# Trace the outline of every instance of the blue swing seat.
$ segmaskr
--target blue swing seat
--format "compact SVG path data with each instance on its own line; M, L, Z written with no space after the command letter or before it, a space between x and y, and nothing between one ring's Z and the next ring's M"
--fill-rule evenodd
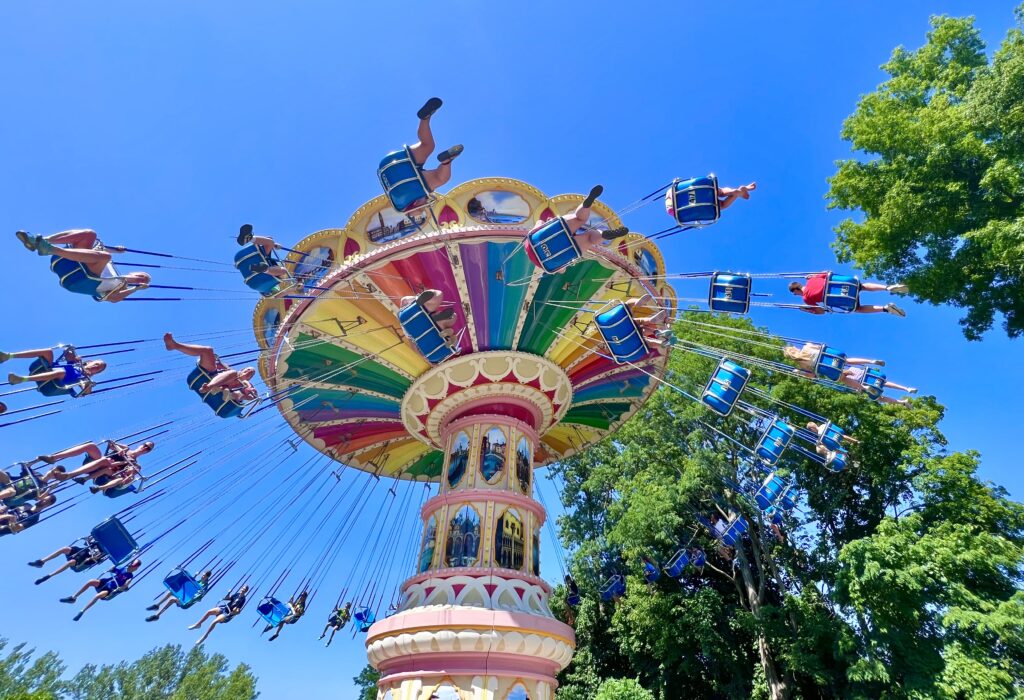
M360 632L367 632L376 620L375 613L367 606L356 611L353 617L357 624L357 630Z
M780 419L774 419L761 436L755 450L756 456L769 466L775 466L790 443L795 433L795 429Z
M853 312L859 305L860 283L856 276L840 275L829 272L825 282L824 305L831 310L844 313Z
M742 538L748 532L749 526L747 522L743 516L738 516L731 521L725 531L721 534L719 538L723 545L731 547L735 546Z
M415 302L400 309L398 313L398 318L406 334L414 343L422 355L432 364L437 364L456 354L456 349L448 346L441 334L441 329L426 310L419 304Z
M178 602L179 607L186 609L202 599L207 591L207 587L202 585L193 575L181 567L176 567L163 579L163 585Z
M771 506L766 509L763 512L766 518L770 524L773 524L778 526L783 524L784 520L784 515L781 509L774 506Z
M647 559L643 559L643 564L644 578L649 583L655 583L660 577L661 573L659 567Z
M271 296L280 291L280 279L266 272L257 272L253 270L254 266L261 263L271 267L277 266L281 263L275 254L265 255L257 244L249 243L234 255L234 265L241 274L247 286L265 296Z
M724 417L729 417L750 377L750 372L736 363L726 358L722 358L704 390L701 400L704 404L717 414Z
M377 172L381 185L393 208L400 213L406 213L428 206L431 201L431 192L422 174L422 165L416 164L408 146L404 146L401 150L390 152L380 161Z
M649 348L644 339L639 327L624 303L619 302L594 315L595 323L614 360L619 364L638 361L649 353Z
M702 569L706 563L706 554L703 549L697 548L692 553L690 562L696 569Z
M818 437L817 442L831 451L837 451L842 449L842 441L844 434L843 429L830 421L825 424L824 429Z
M138 493L141 489L141 478L137 478L126 485L105 490L101 493L108 498L115 498L129 494ZM95 486L102 486L111 481L111 477L103 475L94 480Z
M832 381L839 381L846 366L847 355L829 346L821 345L814 363L814 371L817 376Z
M279 600L272 596L266 596L257 607L258 614L270 625L275 627L282 623L283 619L288 615L290 611L287 605Z
M245 404L225 397L221 392L202 393L199 388L213 380L214 375L201 368L198 364L190 373L186 379L188 387L200 397L204 403L212 409L217 416L222 418L241 417Z
M788 487L786 480L782 477L775 473L771 473L754 494L754 499L756 504L760 510L765 511L776 504Z
M748 314L751 304L751 295L752 279L749 274L721 272L715 272L711 278L708 304L712 311L739 314Z
M848 461L848 453L842 450L837 450L835 453L835 457L824 465L826 469L834 473L838 473L843 471L846 469Z
M886 384L886 376L881 370L873 366L867 369L862 380L862 385L864 393L873 401L879 401L883 395Z
M139 551L139 546L134 538L116 516L112 516L93 528L90 534L99 549L104 552L115 566L119 566L133 558Z
M721 212L718 196L718 179L713 173L707 176L694 178L685 180L675 179L669 189L674 219L679 226L698 227L711 225L718 221Z
M580 594L576 593L569 593L566 599L567 605L574 608L579 606L581 602Z
M550 274L558 272L581 258L582 254L574 235L570 231L563 217L557 217L550 220L538 229L529 234L524 242L524 246L528 248L527 253L545 272Z
M678 550L668 561L664 569L667 574L673 578L679 578L682 574L687 566L690 562L690 556L688 551L685 547Z
M624 577L616 573L606 581L600 590L600 596L602 601L609 602L614 600L625 594L626 590L626 585Z

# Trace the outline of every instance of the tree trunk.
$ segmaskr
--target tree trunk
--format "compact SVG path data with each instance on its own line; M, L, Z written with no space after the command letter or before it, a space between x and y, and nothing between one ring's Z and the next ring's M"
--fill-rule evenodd
M791 694L791 689L785 677L779 673L771 653L768 642L763 633L759 632L757 638L759 655L764 674L772 700L788 700ZM762 602L747 559L741 549L737 546L736 555L746 594L748 606L755 619L761 622L761 606Z

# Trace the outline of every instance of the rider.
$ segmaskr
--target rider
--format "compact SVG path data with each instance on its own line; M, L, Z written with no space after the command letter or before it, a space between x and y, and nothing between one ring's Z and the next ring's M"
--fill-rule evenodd
M351 618L351 602L347 602L344 606L340 606L336 607L329 617L326 625L319 639L323 639L329 629L332 631L324 647L329 647L337 631L339 631L344 628Z
M42 511L56 503L56 496L48 491L41 491L33 505L23 505L11 508L0 504L0 536L18 533L38 523Z
M417 132L418 142L409 148L414 164L420 171L428 190L433 191L447 183L451 177L451 162L465 150L462 145L455 145L442 152L438 155L439 167L429 170L424 169L427 160L436 148L430 125L431 116L444 104L440 98L432 97L418 110L417 115L419 122ZM412 204L410 208L415 208L422 204L422 200Z
M606 241L612 240L627 235L630 231L625 227L602 231L587 226L590 218L592 205L603 192L603 186L599 184L592 187L589 193L571 215L560 217L577 244L582 255L602 245ZM525 245L527 256L536 266L542 267L533 246ZM528 232L527 237L549 224L549 219L538 223Z
M796 281L790 283L788 288L791 293L802 298L807 308L800 309L813 314L823 314L828 312L823 305L829 273L817 273L806 276L806 283L802 284ZM902 317L906 317L906 312L892 302L885 305L863 305L858 302L858 306L853 311L857 313L888 313ZM860 292L870 292L885 291L897 294L903 294L908 290L905 284L886 285L872 282L860 282L859 287Z
M164 342L167 350L180 352L188 356L197 357L197 365L212 378L198 388L201 393L227 392L232 400L240 403L247 400L252 400L258 397L258 392L250 380L255 376L256 370L252 367L236 370L223 363L212 348L208 346L181 343L175 340L170 332L164 334Z
M39 585L68 569L72 569L78 572L84 571L103 562L107 558L107 554L100 549L95 541L91 536L77 540L69 545L61 548L43 558L32 561L28 565L39 569L46 563L60 556L65 556L66 562L52 572L44 575L36 580L34 584Z
M183 608L181 601L172 593L168 591L154 604L147 607L146 611L155 611L155 614L147 617L146 622L157 621L164 612L174 605ZM207 591L213 571L207 570L201 574L196 574L195 578L199 586L199 590L192 602L199 600Z
M234 593L229 591L220 604L209 610L194 624L187 628L191 630L199 629L208 618L215 617L214 621L195 644L197 646L201 645L208 637L217 625L228 622L240 613L245 606L249 589L249 585L242 585L238 591Z
M60 602L72 604L76 602L77 598L90 588L97 591L90 601L74 616L73 621L79 621L84 614L98 601L111 598L127 590L130 586L136 572L141 565L141 560L135 558L124 568L117 566L113 567L100 578L87 581L76 594L61 599Z
M783 349L783 353L786 358L795 362L800 370L806 375L814 377L816 368L815 363L824 345L817 343L808 342L799 348L793 345L786 345ZM857 358L845 358L843 362L847 365L868 365L885 366L885 361L877 359Z
M102 453L96 443L84 443L50 455L40 455L38 459L51 465L62 460L79 455L87 455L90 461L69 473L63 466L56 466L42 478L45 482L51 479L62 482L72 479L84 481L91 480L95 482L102 477L108 477L104 484L93 486L95 492L126 485L134 481L141 472L137 459L155 449L155 443L148 441L135 448L110 440L106 440L106 454Z
M76 355L74 348L65 347L58 362L52 349L29 350L10 353L0 352L0 363L13 359L41 359L49 369L35 374L26 375L8 374L8 380L12 385L30 381L40 384L54 381L61 390L76 385L80 386L79 396L88 394L92 389L91 378L106 369L106 363L102 360L92 360L84 361Z
M69 291L90 295L97 301L119 302L135 292L148 287L152 278L145 272L131 272L124 275L104 276L112 261L111 252L99 242L96 232L90 229L75 229L60 232L46 237L39 235L31 236L25 231L16 231L16 236L28 250L36 252L40 255L49 255L79 263L90 278L80 286L68 287Z
M281 620L276 627L275 633L268 640L273 641L278 638L283 628L287 624L294 624L305 614L308 591L302 591L297 597L289 600L287 604L289 611ZM268 625L264 628L263 633L275 628L273 625Z
M41 486L45 486L45 481L33 470L30 463L22 463L20 475L15 479L8 472L0 470L0 501L9 506L16 506L22 504L26 501L38 498L41 491Z
M806 425L806 429L817 435L819 440L815 446L816 453L820 455L826 459L825 464L829 464L834 461L838 453L834 450L829 450L828 447L821 442L821 438L825 433L828 428L828 423L819 424L813 421L809 421ZM840 440L848 442L858 444L860 441L846 434L842 434Z
M272 238L265 236L254 236L252 224L243 224L239 230L237 241L240 246L252 245L256 252L240 253L241 260L236 259L236 266L246 279L248 285L251 273L265 273L283 281L289 281L291 277L288 271L278 262L274 256L275 251L280 247Z
M719 211L727 209L730 206L739 198L745 199L749 199L750 195L749 193L755 190L757 186L756 182L751 182L750 184L741 186L737 188L723 187L717 187L717 193ZM674 188L670 187L666 193L665 202L665 207L668 214L674 218L675 216L675 210L673 205L674 195Z
M400 307L404 308L414 304L420 305L430 316L440 330L441 336L450 347L454 345L455 341L454 329L456 312L453 307L443 309L439 308L444 303L442 291L435 289L428 289L415 296L405 296L400 301Z

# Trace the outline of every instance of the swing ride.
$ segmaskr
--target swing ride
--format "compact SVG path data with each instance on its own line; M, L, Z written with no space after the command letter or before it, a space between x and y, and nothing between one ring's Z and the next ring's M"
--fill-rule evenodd
M181 259L206 265L227 264L258 297L252 319L256 347L221 355L205 344L225 338L163 339L167 349L183 352L161 369L108 381L125 390L153 381L186 382L193 401L163 422L110 442L119 447L50 482L30 472L32 490L62 505L33 508L18 487L0 511L10 534L60 514L80 499L75 482L90 481L107 495L135 498L89 533L115 580L132 580L131 589L157 571L167 607L191 608L218 586L225 598L201 617L206 636L258 599L251 612L277 633L306 615L378 484L387 489L366 553L353 567L331 611L349 601L354 632L365 632L369 661L381 672L380 697L419 698L441 684L483 688L503 699L520 686L535 700L549 700L575 648L573 628L557 619L547 604L553 589L540 575L540 532L548 517L534 470L579 454L614 433L662 386L707 407L707 431L735 442L723 429L730 420L751 427L758 439L746 446L754 484L721 484L732 496L693 520L708 537L680 544L668 561L642 560L646 582L703 570L707 556L700 544L736 548L762 520L778 528L799 503L800 490L779 463L785 453L801 456L835 473L847 467L843 429L810 409L786 403L762 387L764 372L797 377L882 402L888 380L876 366L850 373L857 360L826 344L717 325L715 313L744 314L763 307L844 313L862 310L858 278L828 272L746 273L726 271L669 274L655 240L716 223L728 205L754 188L722 189L714 175L673 180L616 213L592 194L547 194L521 180L499 177L469 180L441 194L430 189L416 146L389 152L377 170L384 192L358 208L341 228L323 229L286 248L242 226L238 250L229 261ZM63 248L19 231L24 247L49 255L64 288L100 300L131 289L130 301L165 301L148 290L200 291L194 287L120 278L94 233L94 249ZM29 368L34 375L65 367L65 377L47 376L36 389L56 401L7 412L33 414L0 424L5 428L85 405L99 392L74 347L61 346ZM681 306L707 310L704 320L686 320L733 342L771 343L781 357L771 360L673 337L673 322L683 322ZM821 300L779 304L753 286L820 278ZM648 236L624 228L624 215L663 199L673 225ZM704 386L685 386L666 369L671 351L706 357L710 373ZM172 444L167 465L144 475L129 450L155 438ZM102 357L160 346L155 339L78 346ZM626 593L625 569L615 563L598 596L610 603ZM225 519L208 528L195 525L214 506ZM780 351L788 343L803 353L795 367ZM117 247L109 250L174 259L175 255ZM266 391L255 389L253 371L232 366L253 363ZM704 291L688 298L679 290L695 283ZM256 445L267 434L277 441L270 447ZM446 167L462 147L446 150Z

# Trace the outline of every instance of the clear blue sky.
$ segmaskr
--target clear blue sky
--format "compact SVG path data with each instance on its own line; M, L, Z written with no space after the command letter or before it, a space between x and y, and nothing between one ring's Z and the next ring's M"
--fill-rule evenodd
M230 235L245 220L287 242L344 222L355 208L379 192L373 170L381 154L412 137L413 113L425 96L440 94L447 102L434 121L439 143L463 142L467 150L455 165L455 181L493 175L521 178L554 195L603 182L609 204L619 207L673 177L716 171L727 184L758 180L759 190L712 229L676 237L663 246L670 272L731 268L765 272L832 268L831 228L840 216L824 208L825 179L848 150L837 134L859 95L882 81L879 66L896 45L920 46L930 13L975 14L990 48L1012 23L1013 2L726 3L344 3L314 0L298 3L181 0L82 2L38 1L0 4L0 57L5 101L0 116L0 222L8 283L0 348L10 349L68 340L83 342L245 328L254 302L234 276L168 271L175 281L238 291L187 303L102 305L59 291L43 260L27 255L10 235L18 228L45 233L72 227L95 227L108 241L226 261L235 251ZM978 344L962 340L955 310L907 304L909 317L826 317L765 309L755 317L780 333L819 338L857 354L883 356L892 378L936 395L949 409L943 426L953 448L983 452L983 474L1019 496L1024 488L1009 435L1019 428L1012 405L1024 386L1020 373L1003 373L996 387L985 367L1016 364L1022 350L994 331ZM71 540L111 511L110 502L96 499L21 536L0 540L5 637L58 651L73 665L131 658L162 642L192 643L192 613L171 612L158 624L145 624L142 609L159 585L155 577L144 582L144 590L99 607L76 625L69 607L55 602L79 580L69 574L38 588L24 562ZM242 619L215 634L210 648L253 666L265 698L353 697L350 680L365 663L361 641L344 636L326 651L315 641L333 593L324 593L308 619L270 646ZM0 431L2 457L10 462L83 439L110 436L193 406L179 381L119 400L84 404L61 416ZM383 498L375 494L328 581L341 582L358 563ZM648 232L665 226L659 204L627 221ZM163 362L164 356L152 349L118 357L125 362ZM548 542L546 572L557 569Z

